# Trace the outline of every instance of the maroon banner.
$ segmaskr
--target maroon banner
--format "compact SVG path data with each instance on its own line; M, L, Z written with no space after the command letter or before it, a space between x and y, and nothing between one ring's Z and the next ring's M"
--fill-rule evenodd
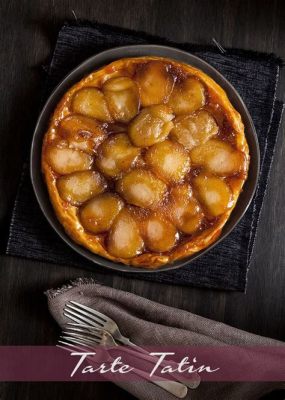
M146 379L173 379L173 374L185 380L194 380L198 373L202 381L285 381L285 346L252 346L248 347L232 346L217 346L205 347L201 346L149 347L144 347L143 353L137 353L133 347L120 346L112 348L95 347L89 350L75 348L71 351L54 346L1 346L0 351L0 381L132 381Z

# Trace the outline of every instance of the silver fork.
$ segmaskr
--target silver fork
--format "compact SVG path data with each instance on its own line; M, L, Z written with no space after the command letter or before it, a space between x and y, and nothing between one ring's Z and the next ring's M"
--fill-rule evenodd
M86 324L95 328L99 328L103 329L111 334L115 341L125 345L135 347L138 351L147 356L149 360L157 362L158 359L156 357L150 356L148 352L139 346L134 343L128 338L122 335L117 324L114 320L102 313L89 307L74 301L71 301L65 304L64 315L73 321L80 324ZM174 379L182 383L188 387L194 389L198 387L201 381L200 376L196 373L192 375L192 379L188 381L181 379L179 375L175 374L170 374ZM175 366L175 362L168 362L168 364ZM162 365L166 365L164 362Z
M63 331L59 341L60 347L65 346L66 350L70 346L81 350L85 348L94 350L94 346L110 347L114 347L119 346L113 338L111 334L103 329L93 328L92 332L90 332L90 328L87 326L81 325L81 327L66 327L67 331ZM186 386L180 383L175 381L162 380L151 380L147 373L139 369L136 368L131 371L139 376L143 377L145 379L150 381L154 384L175 396L179 398L184 398L187 394L188 390ZM114 360L106 349L106 357L104 357L104 362L108 361L112 362Z

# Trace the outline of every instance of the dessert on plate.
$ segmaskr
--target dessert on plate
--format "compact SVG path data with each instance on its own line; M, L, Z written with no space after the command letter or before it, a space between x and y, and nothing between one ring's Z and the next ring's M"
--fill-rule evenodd
M50 198L58 219L67 233L73 240L96 254L114 261L138 267L154 269L193 254L207 247L218 238L236 203L247 176L249 164L249 151L240 114L233 107L223 89L201 70L174 60L157 57L139 57L121 59L91 73L67 91L55 109L43 141L42 154L42 169Z

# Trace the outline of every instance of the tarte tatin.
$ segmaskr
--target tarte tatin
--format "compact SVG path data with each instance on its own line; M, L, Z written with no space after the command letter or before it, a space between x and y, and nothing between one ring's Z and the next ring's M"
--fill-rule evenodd
M240 114L233 107L223 89L207 75L194 67L170 59L155 57L139 57L118 60L92 73L73 86L63 97L55 109L43 141L42 156L42 169L54 209L61 224L72 239L92 252L111 260L138 267L153 269L193 254L207 247L218 238L237 201L247 176L249 164L249 151Z

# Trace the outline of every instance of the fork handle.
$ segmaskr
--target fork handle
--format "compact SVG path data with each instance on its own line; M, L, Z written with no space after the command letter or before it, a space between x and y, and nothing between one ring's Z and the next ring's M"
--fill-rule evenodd
M185 398L188 392L187 386L183 384L176 381L162 380L157 380L153 381L149 378L148 374L143 371L138 369L134 369L133 372L137 375L142 377L171 394L177 397L178 398Z
M150 354L144 349L134 343L129 339L123 336L122 335L118 341L127 346L134 347L137 351L137 352L141 354L141 358L143 358L149 361L153 362L158 359L154 356L150 356ZM200 385L201 379L198 373L193 374L193 380L189 381L184 380L177 374L173 373L169 373L169 375L175 379L176 381L180 382L186 386L191 389L195 389ZM172 364L175 368L176 363L170 360L167 364ZM165 366L166 364L165 362L162 362L161 366Z

